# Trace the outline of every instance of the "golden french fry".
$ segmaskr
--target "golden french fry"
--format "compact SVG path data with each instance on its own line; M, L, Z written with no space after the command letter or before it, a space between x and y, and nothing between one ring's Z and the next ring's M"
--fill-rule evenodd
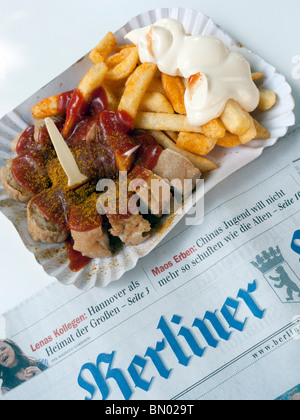
M81 93L86 101L88 102L93 91L101 86L102 86L103 82L108 70L106 65L102 62L95 64L85 75L81 80L77 88Z
M104 62L107 58L113 51L117 44L117 42L112 32L109 32L100 42L91 52L89 56L90 60L95 64L96 64L100 62Z
M31 108L31 111L33 118L39 120L39 119L43 119L47 117L55 116L55 115L59 114L59 103L60 95L56 95L45 99L37 104Z
M114 50L115 53L117 53L121 51L126 48L134 48L136 47L135 44L127 44L123 45L117 45Z
M177 139L176 143L178 147L185 150L199 155L204 156L211 152L214 148L218 140L216 139L209 138L203 135L198 133L180 132Z
M250 115L250 114L245 113L247 116L249 120L250 124L250 126L247 131L243 134L239 136L240 140L242 144L245 144L252 140L256 138L257 133L253 118Z
M271 136L269 132L257 121L254 119L253 119L257 133L255 138L258 139L269 139Z
M161 131L157 130L150 130L149 132L165 150L168 148L180 154L190 160L191 163L196 167L203 173L206 173L211 171L217 169L217 165L210 160L189 152L181 149L165 134Z
M124 92L121 98L118 109L120 111L125 111L134 119L135 119L141 102L144 95L147 91L150 84L155 75L157 70L157 66L153 64L149 63L145 63L139 66L138 66L130 78L130 80L127 84Z
M112 68L117 66L118 65L129 56L133 49L131 48L125 48L121 50L119 51L121 52L116 53L105 60L105 63L109 69L113 69Z
M230 148L238 146L242 144L240 140L239 136L226 132L225 136L223 138L217 139L217 145L220 146L228 148Z
M103 85L102 86L105 91L108 103L108 109L111 110L117 110L118 108L119 101L118 100L112 91L110 87L103 83Z
M259 110L263 111L267 111L271 109L276 103L277 99L276 93L270 90L265 89L261 89L259 90L260 94L260 99L258 107Z
M226 133L226 129L224 125L220 119L215 119L213 120L212 120L208 123L202 126L203 132L203 134L207 137L211 138L216 139L224 137L225 133Z
M135 77L135 72L132 72L131 75L130 74L128 78L127 78L123 87L124 87L124 91L125 89L129 83L131 83L132 78ZM132 83L133 83L134 85L135 81L134 79ZM136 69L137 71L137 68Z
M159 92L163 94L165 97L165 92L162 86L161 78L161 74L157 68L156 72L148 87L147 91L152 92ZM125 82L125 87L129 84L134 73L132 73Z
M131 50L128 56L116 66L110 69L107 74L106 77L106 82L112 82L119 81L125 79L131 75L131 74L135 69L138 63L139 59L138 47L137 49L137 47L132 49Z
M162 82L160 78L154 77L154 78L151 82L148 88L148 91L151 92L158 92L164 95L165 95L165 92L163 87Z
M227 104L223 113L220 118L223 123L228 131L233 134L240 135L244 134L251 126L251 121L248 116L238 103L233 100L228 100Z
M165 113L174 114L174 110L172 106L168 100L165 96L158 92L146 92L143 98L139 108L140 111L151 112L160 112Z
M226 132L225 136L222 138L217 140L217 145L229 148L241 145L243 144L239 136ZM255 139L266 139L270 138L270 134L259 122L254 119L253 120L256 131L256 134Z
M202 126L199 130L203 135L209 138L216 139L221 138L225 135L226 131L225 127L220 119L215 119ZM174 133L177 139L178 133L166 130L163 131L168 131L168 135L173 139L174 139L174 135L169 135L169 133Z
M91 93L96 89L102 85L105 76L108 70L105 64L101 62L93 66L85 75L81 80L79 84L77 89L81 92L84 98L88 103ZM57 115L61 113L60 106L62 95L58 94L45 99L36 105L31 108L31 112L34 119L45 119L45 118Z
M163 73L161 77L163 87L165 91L167 97L171 103L175 111L179 114L186 114L185 102L184 99L185 91L185 87L180 77L176 76L170 76Z
M160 113L144 112L138 112L136 116L135 123L135 127L138 128L148 130L174 131L181 132L194 132L203 134L203 127L199 127L190 125L185 115L173 114Z
M263 76L264 78L264 73L258 72L254 72L256 73L252 73L252 80L255 81L261 79Z

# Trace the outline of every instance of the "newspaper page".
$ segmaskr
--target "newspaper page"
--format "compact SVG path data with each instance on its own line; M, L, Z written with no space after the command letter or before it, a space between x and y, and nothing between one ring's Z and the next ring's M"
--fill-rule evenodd
M13 357L19 360L28 358L37 362L23 375L14 370L15 381L10 381L3 377L2 400L100 400L113 401L175 401L184 405L161 405L159 410L181 410L181 414L188 413L199 400L295 400L300 398L300 218L300 130L296 130L264 152L261 157L220 184L205 197L205 216L202 225L186 226L184 219L159 246L121 279L105 288L82 291L55 283L10 312L3 314L1 320L6 339L1 342L0 364ZM117 403L107 407L106 414L125 414ZM137 410L131 413L133 417L143 413ZM157 408L152 405L152 415Z

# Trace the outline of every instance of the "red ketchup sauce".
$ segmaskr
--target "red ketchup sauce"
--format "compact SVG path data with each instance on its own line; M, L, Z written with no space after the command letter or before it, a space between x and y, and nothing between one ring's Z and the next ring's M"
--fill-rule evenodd
M83 256L82 254L74 249L74 242L72 238L71 238L66 241L66 245L68 256L70 262L69 264L69 268L74 272L78 272L80 271L88 265L91 260L91 258Z
M132 168L135 158L135 153L137 145L128 133L133 127L133 121L127 113L121 111L121 112L110 111L104 110L100 115L100 140L103 145L112 149L115 157L116 165L119 171L128 171Z
M21 134L16 147L16 151L19 156L12 161L12 174L18 184L25 190L35 195L42 191L50 185L50 181L48 178L41 146L34 141L34 126L30 126Z
M34 138L34 126L29 126L21 135L19 139L16 147L16 151L18 155L26 154L26 152L29 152L33 150L36 146L36 144Z
M103 222L102 216L98 213L96 205L98 196L97 194L94 194L88 198L85 202L79 205L75 206L71 208L70 214L68 222L70 229L79 232L87 232L93 230L102 226Z
M65 92L59 95L58 104L58 108L59 114L64 115L66 115L69 104L75 91L76 90L70 90L72 91Z
M163 149L160 145L158 145L155 139L149 134L145 132L141 132L135 135L134 139L140 146L136 153L136 158L135 162L139 165L150 170L154 169L156 166Z
M72 201L72 195L67 193L60 188L56 186L49 189L45 190L33 198L32 203L36 205L40 211L48 221L57 225L61 230L65 232L69 232L68 219L70 208Z
M66 100L68 103L66 111L66 119L62 134L65 139L69 137L72 133L77 124L81 122L88 113L89 112L93 114L98 113L104 110L107 106L107 98L104 90L101 86L92 92L91 96L88 101L84 98L81 92L77 88L73 93L70 99L67 94Z
M67 109L66 119L64 127L62 133L63 137L66 138L71 134L74 128L84 117L86 115L89 108L89 104L84 98L82 94L79 90L75 90L69 103Z
M12 174L14 178L17 182L20 187L29 192L35 195L39 193L48 188L51 184L50 180L48 176L47 171L45 167L45 162L43 157L37 150L36 152L32 152L19 156L13 160L12 165Z

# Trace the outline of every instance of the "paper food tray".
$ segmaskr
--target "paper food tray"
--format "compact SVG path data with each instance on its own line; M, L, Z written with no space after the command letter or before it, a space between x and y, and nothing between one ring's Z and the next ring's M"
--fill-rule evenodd
M116 38L120 44L124 44L124 35L134 29L153 24L161 18L175 18L184 25L186 33L212 35L218 37L229 47L235 49L249 61L253 72L262 72L266 75L262 80L257 82L258 86L267 88L276 92L278 99L276 106L271 110L265 113L257 113L256 118L271 134L271 138L267 140L256 140L247 145L231 149L217 147L210 156L220 167L205 177L205 194L220 182L261 155L264 149L273 145L287 133L288 127L294 125L295 119L293 112L295 104L291 94L291 89L283 75L279 74L274 67L267 63L261 58L243 47L227 33L215 24L211 19L199 12L193 10L180 8L157 9L142 14L134 18L115 33ZM28 250L33 253L38 263L42 266L46 273L66 285L72 284L81 289L87 289L93 287L104 287L110 283L121 278L124 273L135 267L139 259L149 254L184 216L184 214L175 214L166 219L161 229L154 231L150 238L143 244L135 247L125 247L109 258L92 260L89 265L76 274L70 270L66 247L62 245L49 245L34 242L29 235L27 227L26 206L10 200L1 184L0 186L0 210L14 225ZM7 160L16 156L11 149L11 143L15 136L33 122L30 110L32 106L46 97L76 88L79 82L88 69L92 66L87 54L83 59L79 61L11 112L4 116L0 121L0 167L5 166ZM192 206L192 199L184 207L187 212Z

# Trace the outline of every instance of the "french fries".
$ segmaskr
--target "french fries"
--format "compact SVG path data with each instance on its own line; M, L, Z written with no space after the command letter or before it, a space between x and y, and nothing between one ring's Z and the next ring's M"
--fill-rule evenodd
M256 73L252 73L252 80L255 81L256 81L262 78L263 76L264 78L264 73L258 72L254 72Z
M265 89L260 89L260 99L258 107L258 109L264 112L270 110L276 104L276 100L277 100L275 92Z
M223 138L217 139L217 145L220 146L228 148L230 148L238 146L242 144L238 135L227 132Z
M176 77L167 75L163 73L161 78L163 87L165 91L167 97L171 103L176 113L185 115L186 111L184 99L185 91L185 87L180 77Z
M251 122L248 116L245 111L241 108L239 104L233 100L229 100L221 117L221 120L226 128L226 130L233 134L240 136L244 134L251 126Z
M117 98L109 86L105 84L102 85L102 86L105 91L108 103L108 109L111 110L117 110L119 103L119 102Z
M146 63L141 65L135 70L126 86L124 93L120 101L118 109L120 111L125 111L134 119L136 118L141 101L157 71L157 66L150 63Z
M215 139L209 138L201 134L195 133L184 132L180 132L177 138L176 144L180 148L202 156L204 156L211 152L214 148L217 142L216 137Z
M256 135L256 139L268 139L270 138L270 134L257 120L253 119L257 134Z
M117 65L109 70L107 74L106 79L107 82L111 82L123 80L129 77L136 67L138 63L139 59L138 49L137 47L132 49L131 50L126 58Z
M122 63L122 61L126 59L130 54L133 50L133 48L127 47L128 48L124 48L117 53L107 58L107 59L105 62L105 63L109 69L113 68Z
M104 62L108 56L112 53L114 49L117 45L117 42L112 32L109 32L100 42L91 52L89 57L91 61L95 64L96 64L100 62Z
M107 66L102 62L101 62L94 65L85 75L81 80L77 88L77 89L82 95L84 99L88 102L93 91L98 88L102 86L104 79L107 74L108 70Z
M170 76L159 71L156 65L149 63L140 64L138 50L135 45L126 45L118 46L114 36L110 31L91 52L89 58L94 65L82 79L77 88L87 102L93 90L101 85L104 89L108 100L108 109L122 111L126 111L134 120L136 129L141 129L149 131L163 148L169 148L186 157L203 173L216 169L217 165L209 159L204 157L213 151L216 146L230 148L247 144L254 139L266 139L270 138L270 133L235 101L231 99L227 102L225 109L221 116L200 127L190 125L186 114L185 99L187 80L178 76ZM34 119L41 119L59 114L60 95L56 95L42 101L31 109ZM260 101L257 109L264 112L271 109L276 103L276 94L269 90L260 88ZM263 78L264 74L260 72L254 72L251 77L254 82ZM65 134L71 130L73 122L66 120Z
M151 112L174 114L174 110L172 106L168 100L164 95L159 92L146 92L143 98L139 108L140 111Z
M91 95L97 88L101 87L104 81L106 75L108 71L107 67L103 61L94 65L85 75L81 80L77 88L77 92L82 95L84 101L81 106L85 109L87 107L84 105L89 103ZM71 133L77 122L77 115L71 112L67 112L66 120L64 126L62 133L65 139ZM77 103L77 97L73 96L70 102L70 106L71 106Z
M212 120L211 121L203 126L202 125L203 134L208 137L215 139L223 138L226 133L226 129L224 125L221 120L220 118Z
M239 137L242 144L245 144L256 138L257 133L253 118L249 115L251 114L246 114L248 119L249 119L250 126L249 127L244 134L240 135Z
M186 116L178 114L169 114L153 112L138 112L135 119L135 128L147 130L153 129L154 130L185 132L199 133L204 134L203 126L193 126L189 124Z
M31 112L34 119L38 120L57 115L60 113L59 106L60 95L56 95L45 99L40 102L36 105L31 108Z
M164 95L165 95L165 92L162 83L161 78L155 77L151 82L148 88L148 91L151 92L158 92Z

